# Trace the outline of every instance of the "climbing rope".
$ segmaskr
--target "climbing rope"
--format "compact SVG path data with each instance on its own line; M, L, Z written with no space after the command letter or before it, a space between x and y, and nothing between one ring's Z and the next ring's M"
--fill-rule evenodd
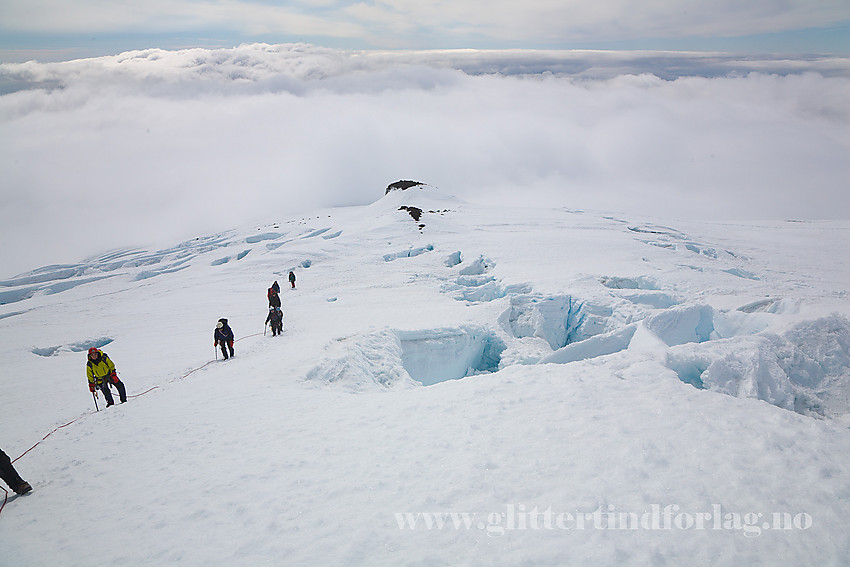
M78 418L63 425L61 425L55 428L32 446L28 449L22 454L10 462L14 463L28 453L53 433L58 430L74 423ZM1 513L8 500L8 491L4 488L0 488L5 492L4 497L2 505L0 505L0 511Z
M10 462L14 463L23 457L51 435L60 429L64 428L74 423L83 417L91 414L84 414L84 415L74 419L62 425L58 426L48 433L18 457ZM192 369L173 381L181 380L215 362L214 359L196 368ZM126 396L129 398L139 397L161 387L156 385L138 394ZM0 506L1 513L8 500L8 491L4 488L0 487L5 493L3 502ZM258 336L265 333L256 333L234 340L235 343L247 338Z
M14 463L28 453L53 433L57 431L62 428L66 427L70 425L80 418L77 418L63 425L61 425L55 428L46 435L41 440L37 442L18 457L10 462Z

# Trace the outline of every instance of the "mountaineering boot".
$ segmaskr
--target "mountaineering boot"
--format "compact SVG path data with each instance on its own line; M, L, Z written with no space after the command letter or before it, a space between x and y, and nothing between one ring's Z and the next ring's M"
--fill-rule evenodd
M32 491L32 487L28 482L22 481L18 486L13 489L17 494L22 495Z

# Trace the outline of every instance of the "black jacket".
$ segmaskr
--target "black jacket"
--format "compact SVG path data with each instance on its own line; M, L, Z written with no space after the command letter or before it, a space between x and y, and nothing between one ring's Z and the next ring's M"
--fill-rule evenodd
M228 325L226 321L223 321L224 325L220 328L216 328L214 334L214 338L216 345L220 342L231 343L234 341L234 335L231 328Z
M270 293L269 296L269 307L276 307L280 308L281 306L281 301L279 295L276 293Z
M270 310L265 323L280 324L283 318L283 313L279 308L274 310Z

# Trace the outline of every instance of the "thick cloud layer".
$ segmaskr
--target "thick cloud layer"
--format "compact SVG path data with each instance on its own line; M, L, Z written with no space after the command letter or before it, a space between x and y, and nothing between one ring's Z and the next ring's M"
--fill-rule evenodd
M162 245L263 219L271 220L325 206L369 203L380 197L386 184L405 177L420 180L473 201L492 198L658 216L738 219L847 217L850 206L850 76L847 59L804 61L737 60L718 56L533 52L345 52L310 47L252 45L229 50L148 51L65 63L0 65L0 145L2 269L5 276L48 263L71 261L121 245ZM780 74L746 73L758 67Z

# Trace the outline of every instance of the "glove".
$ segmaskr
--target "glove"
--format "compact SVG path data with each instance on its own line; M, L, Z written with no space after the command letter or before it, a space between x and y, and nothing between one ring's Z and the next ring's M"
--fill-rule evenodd
M118 373L113 371L109 376L111 382L117 384L119 381L117 374Z
M214 343L214 347L217 347L218 346L218 342L216 340Z
M96 388L95 389L95 384L90 382L89 384L89 388L90 392L94 393Z

